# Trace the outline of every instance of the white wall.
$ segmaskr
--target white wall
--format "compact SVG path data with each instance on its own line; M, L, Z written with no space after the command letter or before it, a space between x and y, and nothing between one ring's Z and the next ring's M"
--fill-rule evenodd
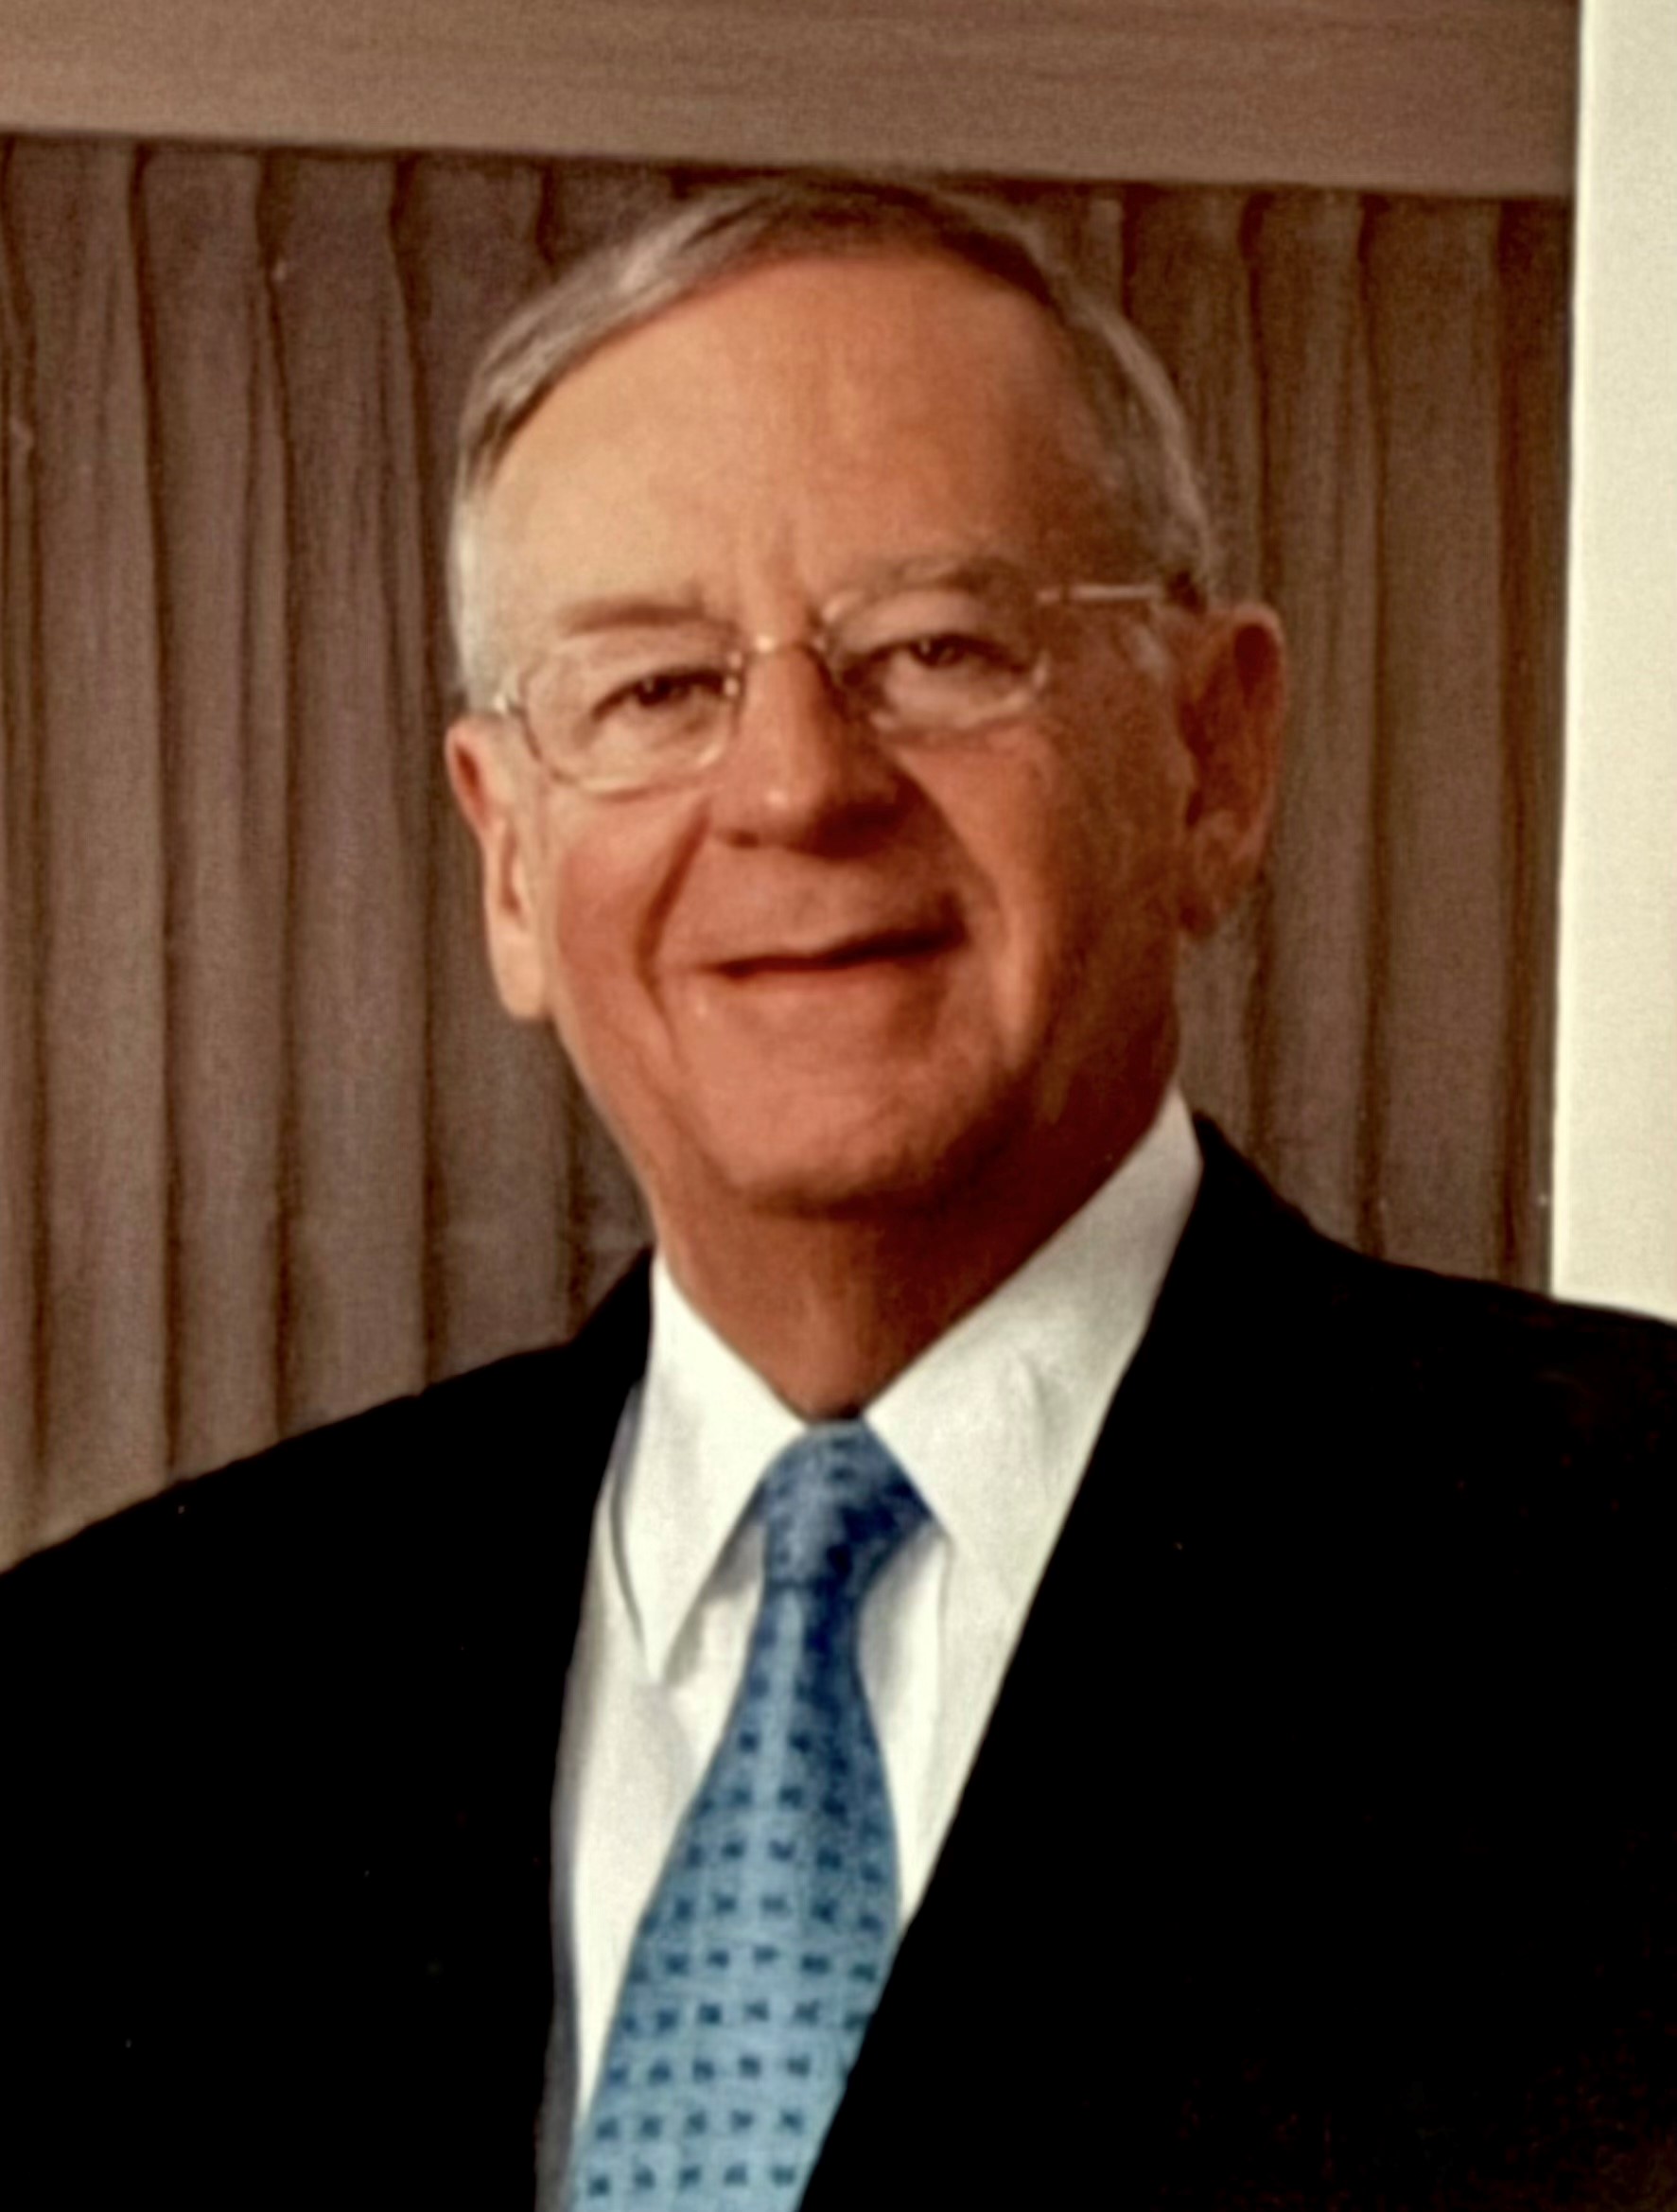
M1677 1316L1677 0L1585 0L1581 78L1566 745L1563 844L1554 1239L1554 1288L1563 1295Z

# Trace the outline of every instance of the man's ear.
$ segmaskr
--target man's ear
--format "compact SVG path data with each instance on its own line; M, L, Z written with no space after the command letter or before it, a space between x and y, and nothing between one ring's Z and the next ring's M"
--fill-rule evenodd
M479 847L482 869L483 910L490 964L502 1004L515 1019L543 1020L549 1012L539 905L533 894L539 862L533 809L515 760L509 758L505 726L494 717L468 714L456 721L445 735L445 755L450 787Z
M1255 877L1266 848L1278 782L1286 697L1285 648L1281 624L1271 609L1252 603L1213 608L1197 621L1181 657L1180 729L1195 769L1186 819L1186 860L1181 887L1180 923L1191 936L1205 937L1215 928Z

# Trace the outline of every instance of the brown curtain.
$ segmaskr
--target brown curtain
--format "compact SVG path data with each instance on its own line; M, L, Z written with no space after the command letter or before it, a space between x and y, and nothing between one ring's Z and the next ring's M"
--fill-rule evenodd
M641 1237L635 1194L547 1039L510 1027L491 1001L470 855L437 767L449 676L439 563L453 420L474 350L513 301L622 216L693 188L694 175L595 165L320 157L15 140L0 155L0 1556L46 1540L180 1473L575 1325ZM1557 787L1568 219L1557 208L1105 186L1014 188L1148 332L1185 395L1215 489L1234 582L1277 603L1296 646L1291 778L1266 882L1191 981L1190 1089L1322 1224L1376 1251L1449 1269L1535 1282L1543 1278Z

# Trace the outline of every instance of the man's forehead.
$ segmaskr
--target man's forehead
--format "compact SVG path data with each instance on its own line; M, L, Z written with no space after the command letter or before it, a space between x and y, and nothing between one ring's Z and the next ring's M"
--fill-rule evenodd
M1054 358L1054 324L1042 306L1014 286L952 255L927 250L893 248L840 255L792 256L743 270L660 318L672 324L688 308L720 339L737 329L747 346L760 342L765 331L795 353L803 345L827 342L835 328L853 331L859 349L884 346L952 325L952 340L1038 363Z
M792 389L828 393L860 364L890 360L900 372L889 382L906 407L931 404L931 385L953 399L945 378L952 361L970 360L972 391L1041 386L1070 405L1076 397L1068 358L1048 312L1022 291L948 255L895 247L841 255L796 255L750 266L718 279L607 340L557 383L531 418L574 420L579 427L630 413L643 395L664 420L686 400L696 408L723 406L742 377L750 381L755 398L776 369L807 373L812 363L835 373ZM917 359L937 375L904 378L900 367ZM865 396L876 406L882 393L870 387Z
M587 535L608 535L611 552L656 553L674 533L726 555L725 536L737 527L759 538L771 517L783 516L794 536L801 515L825 531L882 532L877 558L974 550L987 532L1004 534L1056 479L1063 500L1068 455L1075 448L1079 470L1095 463L1093 426L1055 325L1027 295L946 256L899 252L775 263L740 272L612 340L553 388L510 445L483 508L502 555L521 563L538 541L550 553L556 532L585 560ZM917 543L916 531L932 532L939 543Z

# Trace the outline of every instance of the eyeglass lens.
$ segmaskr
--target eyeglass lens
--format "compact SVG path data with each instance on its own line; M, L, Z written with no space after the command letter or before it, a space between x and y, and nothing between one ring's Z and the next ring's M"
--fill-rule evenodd
M990 728L1024 711L1039 689L1046 663L1045 599L1069 596L1038 589L1009 571L911 584L849 603L805 639L749 641L728 625L683 614L611 625L563 640L538 665L523 685L522 713L535 747L557 774L591 789L628 789L676 779L707 764L728 741L753 664L771 654L803 649L816 658L842 710L882 734L917 742L963 736Z

